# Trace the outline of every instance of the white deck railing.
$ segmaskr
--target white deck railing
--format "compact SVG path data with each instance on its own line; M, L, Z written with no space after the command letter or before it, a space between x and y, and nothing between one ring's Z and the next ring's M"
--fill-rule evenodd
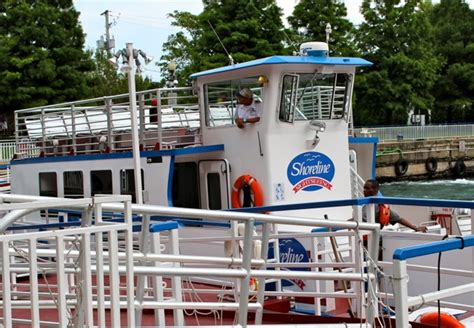
M256 311L255 324L261 323L266 292L263 287L252 293L249 289L250 278L255 278L262 287L268 279L300 279L316 283L340 281L353 281L355 286L344 293L317 289L312 291L295 293L281 290L271 293L273 297L285 295L314 297L316 301L325 298L351 298L360 302L356 312L372 323L375 317L377 301L373 292L365 298L364 283L375 291L373 266L364 274L360 251L354 253L350 263L331 263L317 260L313 263L294 263L293 266L308 266L312 271L287 271L281 269L292 265L276 260L272 264L267 261L269 240L288 237L284 235L271 233L271 227L275 224L285 224L346 230L334 232L324 231L307 234L306 238L349 237L353 244L360 245L361 235L368 232L372 237L370 257L376 258L379 228L377 224L330 221L326 220L259 214L173 208L159 206L120 204L127 196L96 197L92 199L56 199L18 195L0 195L3 202L0 206L0 211L10 211L0 221L0 232L17 223L22 230L40 229L49 231L11 233L0 237L2 249L2 289L3 325L10 328L16 322L26 322L12 309L23 308L31 309L30 323L35 326L53 323L40 320L40 312L55 307L58 302L59 325L102 325L109 313L112 326L125 325L120 321L119 308L127 311L127 326L140 325L141 310L149 308L159 311L166 309L175 310L175 316L181 309L209 309L213 311L227 310L238 311L237 323L245 327L248 322L248 311ZM194 240L203 243L211 241L218 244L231 239L237 246L242 242L242 254L238 251L232 258L203 255L161 254L151 247L132 252L133 242L131 216L132 212L144 217L146 227L150 215L155 215L188 218L200 218L220 222L241 222L244 226L244 235L222 237L222 231L216 236ZM162 299L160 288L152 287L154 292L139 283L165 277L175 277L180 283L182 278L190 276L194 278L214 276L224 280L231 278L239 281L233 285L237 296L236 302L198 302ZM40 212L49 208L57 208L59 212L65 208L79 209L82 217L81 226L73 227L56 223L52 231L47 224L35 225L28 216L27 221L18 222L27 214ZM26 274L30 277L28 294L20 292L23 287L15 281L17 274ZM49 292L36 280L39 272L45 279L52 274L58 278L58 284L48 283ZM106 221L104 213L125 213L125 223ZM252 245L257 240L261 240L261 251L256 256ZM143 229L139 238L153 238L147 228ZM254 224L258 221L263 224L259 234L255 236ZM109 276L111 285L104 285L101 276ZM120 286L120 276L126 276L127 286ZM184 320L175 318L175 325L184 325ZM306 234L291 234L291 237L304 238ZM135 293L132 274L138 279ZM318 242L313 242L313 250L316 255ZM256 301L249 303L250 295L255 295ZM336 270L345 267L341 273Z
M474 124L461 124L457 125L436 125L414 126L395 126L385 127L355 128L354 132L356 136L369 136L378 137L380 141L412 140L421 139L447 138L458 137L470 137L474 136Z

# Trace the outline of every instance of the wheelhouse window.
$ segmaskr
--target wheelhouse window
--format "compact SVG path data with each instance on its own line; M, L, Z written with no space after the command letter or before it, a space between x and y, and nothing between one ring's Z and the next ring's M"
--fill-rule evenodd
M250 89L253 92L255 101L263 102L263 88L258 76L239 79L222 81L206 84L204 87L206 106L206 124L208 127L231 126L235 124L234 120L238 102L237 96L240 90L246 88Z
M350 94L352 79L352 75L339 73L324 74L316 72L316 73L287 74L283 76L279 115L280 121L287 122L292 122L295 120L314 120L319 119L323 120L347 118L350 104Z
M58 197L57 178L57 174L54 172L41 172L43 173L39 173L39 196L54 197Z
M72 171L63 173L64 185L64 198L84 198L83 175L82 171Z
M134 170L132 169L122 169L120 172L120 189L121 189L120 193L123 195L131 195L132 197L132 203L136 203L135 181ZM142 190L145 190L144 175L143 169L141 170Z
M98 170L90 172L91 184L91 195L93 196L97 194L113 194L112 181L112 170Z

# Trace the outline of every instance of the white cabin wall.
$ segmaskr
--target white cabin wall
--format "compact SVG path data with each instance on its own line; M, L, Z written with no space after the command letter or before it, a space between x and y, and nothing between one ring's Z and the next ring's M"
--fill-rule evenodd
M14 164L14 169L12 169L12 193L16 194L35 195L39 195L39 172L57 172L57 177L58 197L64 197L64 189L63 172L72 171L83 171L84 197L91 197L90 172L94 170L112 170L112 186L114 194L120 194L120 171L123 169L133 169L133 162L132 158L121 158L119 159L88 160L84 161L70 161L24 164ZM157 205L161 205L168 206L167 192L170 160L170 156L162 156L162 163L147 163L147 158L141 157L141 167L144 173L145 189L148 195L148 202Z
M204 120L205 115L200 115L203 119L203 138L204 144L224 144L225 152L224 156L228 159L232 169L231 178L232 184L240 175L249 174L256 178L262 186L264 193L264 205L277 205L351 198L351 190L349 164L348 125L344 120L326 120L327 127L325 132L319 133L320 141L316 148L308 148L306 140L314 139L315 132L309 128L309 121L296 121L292 123L281 122L278 117L280 97L281 79L284 73L303 72L315 72L315 65L285 65L281 64L254 67L236 72L213 75L209 77L204 76L198 79L198 85L202 91L205 83L228 79L236 79L244 77L263 75L268 76L269 82L264 88L263 105L263 116L260 122L255 124L246 124L244 129L240 129L236 126L211 128L206 127ZM293 192L293 186L286 175L289 163L298 155L310 151L323 153L331 159L335 167L335 176L331 182L333 186L330 190L323 188L319 190ZM352 217L352 208L296 211L285 213L291 215L322 218L325 213L332 219L341 220L346 220ZM276 188L279 183L283 185L284 193L284 199L277 201ZM354 67L334 68L339 72L354 73ZM206 101L202 96L201 105L203 109ZM258 136L260 136L260 146Z

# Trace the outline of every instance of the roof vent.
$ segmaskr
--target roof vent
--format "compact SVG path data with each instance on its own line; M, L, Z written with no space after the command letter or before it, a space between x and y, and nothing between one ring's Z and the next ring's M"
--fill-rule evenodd
M307 42L300 45L300 55L305 56L326 57L328 57L329 49L328 44L324 42Z

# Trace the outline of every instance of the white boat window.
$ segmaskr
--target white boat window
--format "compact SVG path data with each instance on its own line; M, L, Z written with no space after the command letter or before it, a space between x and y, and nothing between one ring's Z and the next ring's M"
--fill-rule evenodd
M39 196L54 197L58 197L57 180L57 176L56 172L41 172L43 173L39 173Z
M132 169L122 169L120 172L120 194L123 195L131 195L132 197L132 203L136 203L135 183L134 170ZM145 190L145 183L144 172L142 168L141 172L142 184L142 190Z
M206 106L206 124L208 127L229 126L235 125L234 119L236 110L238 103L237 95L241 89L248 88L253 92L255 101L263 102L263 89L258 76L250 77L232 80L221 81L205 84L204 87Z
M83 198L84 196L83 175L82 171L71 171L63 173L64 185L64 198Z
M98 170L96 171L90 171L91 191L91 196L98 194L113 194L112 181L112 170Z
M279 120L285 122L293 122L294 120L337 119L345 118L347 116L350 103L350 97L351 83L352 79L350 74L339 74L335 73L329 74L323 74L316 72L312 73L288 74L283 76L282 88L280 105ZM294 86L297 80L297 87Z

